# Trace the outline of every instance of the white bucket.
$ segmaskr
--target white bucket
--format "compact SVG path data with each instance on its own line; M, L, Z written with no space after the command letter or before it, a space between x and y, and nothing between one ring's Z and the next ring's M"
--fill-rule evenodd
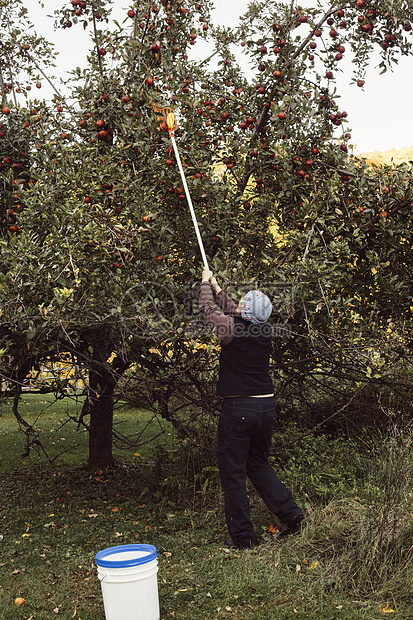
M145 544L131 544L108 548L96 553L96 562L98 569L98 577L101 583L106 620L159 620L160 616L157 583L157 573L158 569L157 550L153 545Z

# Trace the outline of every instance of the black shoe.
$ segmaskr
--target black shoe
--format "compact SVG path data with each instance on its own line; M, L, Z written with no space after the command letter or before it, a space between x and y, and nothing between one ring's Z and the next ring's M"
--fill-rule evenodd
M258 545L260 543L246 545L242 545L235 543L232 537L228 537L224 542L224 546L231 549L249 549L254 547Z
M224 546L228 548L234 549L238 549L239 548L237 544L236 545L232 538L233 537L228 537L224 542Z
M299 514L290 521L280 523L279 529L280 533L279 532L278 538L283 538L289 535L293 534L297 532L301 529L302 523L304 516L303 514Z

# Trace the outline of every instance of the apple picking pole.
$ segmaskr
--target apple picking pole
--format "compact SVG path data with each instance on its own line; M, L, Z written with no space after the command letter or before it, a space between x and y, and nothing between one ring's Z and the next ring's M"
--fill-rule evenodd
M184 172L179 154L174 135L174 132L177 126L174 113L170 112L166 118L169 134L171 140L178 166L181 176L186 196L193 222L199 246L205 269L209 269L207 258L205 252L203 243L199 229L191 198L187 184Z

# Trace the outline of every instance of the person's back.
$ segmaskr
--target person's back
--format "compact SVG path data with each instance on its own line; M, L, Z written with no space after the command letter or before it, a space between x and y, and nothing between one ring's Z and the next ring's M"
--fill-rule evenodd
M273 392L273 386L269 371L269 366L271 346L271 328L269 324L258 325L249 323L240 317L234 316L234 337L231 343L221 347L220 355L219 378L217 386L217 395L224 396L268 394Z

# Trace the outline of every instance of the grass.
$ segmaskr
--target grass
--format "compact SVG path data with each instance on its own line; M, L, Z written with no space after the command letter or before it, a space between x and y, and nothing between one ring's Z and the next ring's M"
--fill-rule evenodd
M86 430L82 428L78 429L72 419L81 408L83 401L82 397L67 398L56 401L51 394L36 394L24 393L20 404L19 410L25 420L35 427L40 434L40 438L47 451L47 457L41 450L38 455L32 450L30 459L18 460L18 467L31 470L33 466L42 465L49 461L56 466L72 465L74 463L87 461L88 437ZM132 462L140 457L148 457L152 454L153 446L150 442L151 437L157 437L157 446L170 446L175 436L172 425L161 424L157 420L146 428L153 416L144 411L125 409L121 403L115 407L114 420L114 429L121 434L143 444L136 449L132 446L126 450L114 441L114 454L115 458ZM24 433L19 428L12 414L12 402L6 399L3 405L3 418L0 418L0 436L2 448L0 455L0 474L13 469L14 459L9 459L10 454L16 456L25 453Z
M51 465L43 456L21 461L18 456L23 450L23 436L17 431L8 406L4 406L0 426L0 620L45 620L56 618L83 620L105 620L101 590L96 571L95 553L106 547L137 542L154 544L158 551L158 582L161 619L198 620L235 619L239 620L346 619L413 618L413 585L411 479L408 440L396 435L386 439L386 449L363 455L332 442L329 454L325 450L325 438L312 439L312 450L303 450L304 470L293 447L278 465L292 468L284 477L295 485L298 500L306 505L307 519L302 533L280 542L274 532L275 521L251 489L252 518L263 541L258 548L243 552L227 549L222 544L227 534L223 514L222 497L214 468L209 469L209 486L194 487L191 460L196 458L186 444L180 443L168 425L155 443L124 451L114 450L123 463L99 474L78 464L86 461L87 437L63 421L73 404L64 400L52 406L44 396L26 395L21 410L33 420L43 411L37 423L55 461ZM139 432L146 424L148 413L124 410L117 412L116 421L127 431ZM334 471L328 495L324 491L322 471ZM342 463L348 480L345 485L337 464ZM21 595L27 603L17 608L13 600ZM358 466L350 467L350 451Z

